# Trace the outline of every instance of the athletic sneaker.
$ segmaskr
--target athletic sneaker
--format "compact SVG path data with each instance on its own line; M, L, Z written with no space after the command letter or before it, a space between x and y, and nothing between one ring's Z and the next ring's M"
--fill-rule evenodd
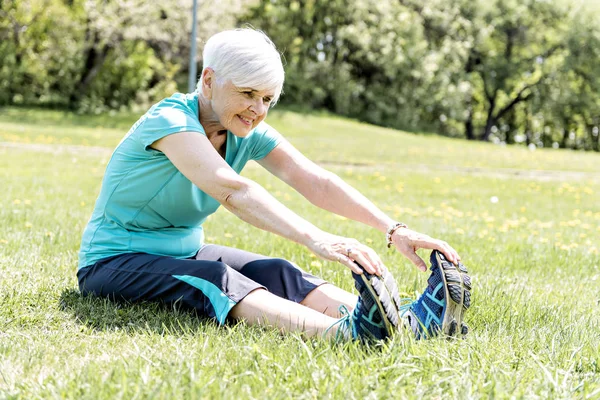
M355 286L359 293L359 298L356 306L351 315L344 306L339 307L343 317L333 325L341 324L338 330L346 337L363 341L382 340L390 336L397 331L400 318L398 305L400 304L396 282L384 266L381 276L370 274L363 270L363 274L359 275L353 272Z
M468 332L468 328L463 322L464 313L470 307L471 281L465 266L459 262L457 267L448 261L441 252L434 250L430 257L432 273L428 280L428 286L425 291L417 300L406 306L401 307L407 314L408 322L417 339L433 337L441 333L450 336L457 334L460 326L460 333L464 335Z

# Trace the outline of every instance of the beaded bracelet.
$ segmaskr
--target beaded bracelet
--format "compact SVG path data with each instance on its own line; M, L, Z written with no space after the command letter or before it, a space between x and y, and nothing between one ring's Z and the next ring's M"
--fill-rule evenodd
M386 233L387 247L390 248L393 243L392 239L392 235L396 232L395 231L401 228L407 228L409 227L405 224L400 222L397 222L392 225L388 229Z

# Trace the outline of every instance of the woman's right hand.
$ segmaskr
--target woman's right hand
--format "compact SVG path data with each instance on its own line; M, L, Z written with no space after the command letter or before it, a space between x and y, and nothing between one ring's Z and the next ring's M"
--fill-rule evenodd
M416 252L419 248L426 249L432 249L441 251L445 255L448 260L454 264L458 264L461 259L457 252L445 241L432 238L430 236L405 228L400 228L395 231L392 236L392 241L396 248L418 268L423 272L427 271L427 266L425 262Z
M343 237L323 232L307 246L315 255L327 260L339 262L351 269L355 273L359 274L363 273L361 266L370 274L381 275L383 263L380 258L374 250L367 246L362 244L355 239Z

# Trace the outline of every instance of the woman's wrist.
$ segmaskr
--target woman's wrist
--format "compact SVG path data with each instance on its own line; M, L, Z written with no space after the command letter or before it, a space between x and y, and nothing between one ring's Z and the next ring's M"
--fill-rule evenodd
M408 229L407 225L401 222L394 222L389 225L389 226L386 232L386 236L385 236L388 249L392 246L393 242L393 237L394 233L400 229L404 228Z
M395 224L397 221L388 217L389 216L384 216L384 218L379 218L377 221L376 225L372 226L384 234L387 234L387 232L391 226Z
M303 245L308 248L310 248L323 236L324 232L319 228L311 224L307 225L300 234L298 240L296 240L299 244Z

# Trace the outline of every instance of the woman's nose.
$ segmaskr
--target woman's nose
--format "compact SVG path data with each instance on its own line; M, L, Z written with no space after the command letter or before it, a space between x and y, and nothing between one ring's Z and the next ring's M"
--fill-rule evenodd
M266 107L262 98L263 97L258 97L256 101L251 105L251 110L255 112L256 114L260 116L260 115L264 114L265 110Z

